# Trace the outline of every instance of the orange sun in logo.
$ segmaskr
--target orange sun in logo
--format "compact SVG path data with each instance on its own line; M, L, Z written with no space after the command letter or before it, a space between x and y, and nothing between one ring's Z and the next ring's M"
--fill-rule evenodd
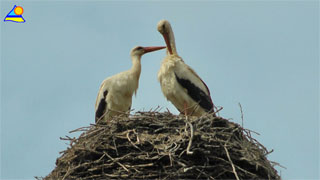
M17 6L14 10L14 13L17 15L22 15L23 13L23 8L21 6Z

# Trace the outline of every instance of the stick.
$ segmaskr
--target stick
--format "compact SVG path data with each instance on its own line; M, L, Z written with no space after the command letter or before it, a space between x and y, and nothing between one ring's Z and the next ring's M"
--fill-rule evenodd
M217 113L223 109L223 107L221 107L214 112L211 114L215 114L216 116L216 112Z
M239 180L239 178L237 174L236 170L233 163L231 159L228 151L226 147L226 145L224 145L224 148L226 152L228 159L232 167L232 168L237 180Z
M117 148L115 141L114 136L112 137L113 139L113 144L114 144L117 156L119 156Z
M67 171L65 175L63 176L62 180L64 180L66 177L67 176L69 175L70 166L69 166Z
M117 164L119 165L128 172L130 171L124 166L124 165L119 162L116 161ZM108 152L104 152L105 155L112 160L115 161L114 157L113 159L109 154L106 153Z
M194 131L193 133L193 127L191 123L187 122L187 123L190 127L191 134L190 137L189 142L187 148L187 154L193 154L192 150L191 152L190 149L192 145L193 135Z
M79 131L86 131L91 127L81 127L74 130L68 132L70 133L73 133Z
M130 131L128 131L126 135L126 136L128 140L133 146L141 151L143 151L141 149L132 142L129 136Z
M242 107L240 103L238 103L240 108L241 114L242 124L242 128L244 128L244 123L243 112Z

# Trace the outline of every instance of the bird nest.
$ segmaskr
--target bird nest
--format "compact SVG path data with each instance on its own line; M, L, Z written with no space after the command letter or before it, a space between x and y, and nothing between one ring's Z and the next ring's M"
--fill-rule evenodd
M61 139L70 140L70 147L66 150L62 152L62 156L56 160L56 167L45 179L164 179L281 179L274 167L274 163L267 160L266 156L270 153L267 149L251 136L251 131L245 129L238 125L220 117L205 116L198 118L179 116L174 115L168 112L161 113L157 112L138 112L130 117L115 117L106 124L95 124L88 127L80 128L74 131L84 131L78 139L66 137Z

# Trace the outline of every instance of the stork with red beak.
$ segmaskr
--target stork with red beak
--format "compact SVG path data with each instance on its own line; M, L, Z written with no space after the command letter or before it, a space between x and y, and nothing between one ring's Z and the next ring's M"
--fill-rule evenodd
M166 20L161 20L158 24L157 28L164 38L167 46L167 55L162 62L161 67L158 73L158 79L161 85L161 88L164 95L179 111L187 116L195 116L199 117L207 113L213 113L213 116L215 116L214 111L214 106L210 94L208 87L206 85L193 69L188 66L177 53L174 36L170 23Z
M139 46L131 49L131 54L132 66L130 70L122 72L105 79L102 83L100 87L96 101L95 108L95 122L106 121L115 115L126 114L131 108L133 92L136 94L137 88L138 90L139 79L141 71L141 57L145 54L154 51L166 48L165 46L155 47L143 47Z

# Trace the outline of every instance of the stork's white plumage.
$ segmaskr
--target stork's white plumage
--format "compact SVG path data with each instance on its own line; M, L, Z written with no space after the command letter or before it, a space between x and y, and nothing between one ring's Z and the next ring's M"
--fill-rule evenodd
M209 90L205 83L201 79L194 70L190 68L187 64L185 64L181 57L178 56L175 43L174 34L171 27L170 23L166 20L161 20L158 24L158 30L163 36L167 46L167 55L162 62L161 67L158 73L158 79L161 85L162 92L167 99L172 102L175 107L182 113L186 115L197 116L201 116L207 113L214 113L214 106L212 102Z
M105 79L102 83L100 87L96 101L95 108L95 122L99 122L100 120L105 121L109 120L112 117L116 115L123 114L131 109L132 99L133 93L136 93L137 89L138 89L139 79L141 71L141 56L146 53L166 48L165 46L155 47L143 47L139 46L132 49L131 52L132 66L130 70L122 72Z

